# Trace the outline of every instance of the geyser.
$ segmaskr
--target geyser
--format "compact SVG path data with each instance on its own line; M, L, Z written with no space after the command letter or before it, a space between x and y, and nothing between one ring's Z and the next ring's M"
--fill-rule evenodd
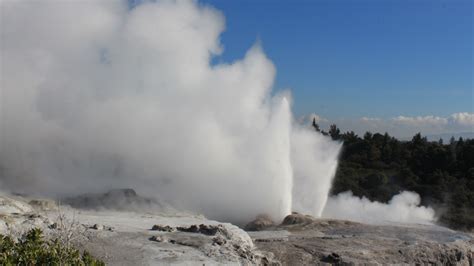
M203 213L212 218L236 222L245 222L264 212L279 220L293 209L318 216L323 210L335 171L340 144L292 123L288 94L276 95L271 94L275 72L273 65L257 44L242 59L231 63L212 65L210 59L223 51L218 37L224 29L224 18L217 10L193 1L149 1L130 9L125 1L52 1L1 1L1 57L0 188L21 192L62 196L125 187L135 188L139 193L164 199L173 205Z

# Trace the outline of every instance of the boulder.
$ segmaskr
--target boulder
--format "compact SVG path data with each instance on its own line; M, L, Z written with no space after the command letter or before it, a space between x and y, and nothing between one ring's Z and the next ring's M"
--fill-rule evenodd
M183 232L194 233L198 233L210 236L214 236L215 235L219 232L223 232L225 228L221 225L211 225L201 224L199 225L192 225L188 227L176 227L177 231Z
M171 227L167 225L165 226L160 225L156 224L157 225L153 225L153 228L152 226L151 230L156 231L166 232L170 232L174 231L174 228Z
M266 215L262 214L264 215L258 215L255 220L252 221L246 225L244 229L247 231L259 231L264 230L275 225L274 221L272 220L270 216Z
M104 228L104 226L103 225L95 224L91 227L91 228L95 230L103 230Z
M285 217L281 225L287 225L304 224L308 224L314 221L315 219L315 218L309 215L300 214L295 212L293 212L293 213Z

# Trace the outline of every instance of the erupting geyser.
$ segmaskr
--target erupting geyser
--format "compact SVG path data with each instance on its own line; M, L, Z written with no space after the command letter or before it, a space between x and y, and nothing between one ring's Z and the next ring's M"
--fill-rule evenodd
M319 216L322 212L336 167L339 144L293 124L288 94L272 96L271 91L276 69L257 44L240 60L227 64L211 65L211 58L223 51L218 37L224 29L224 18L218 11L193 1L152 1L128 8L126 1L2 1L1 36L1 112L0 161L2 168L0 178L1 188L29 193L62 195L124 187L131 187L146 195L159 197L176 206L201 212L212 218L244 223L264 212L279 220L293 209Z

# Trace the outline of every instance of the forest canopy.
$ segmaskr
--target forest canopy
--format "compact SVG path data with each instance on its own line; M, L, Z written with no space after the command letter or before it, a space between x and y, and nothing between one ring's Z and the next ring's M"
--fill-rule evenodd
M474 229L474 139L452 138L445 144L442 139L438 141L429 141L418 132L410 141L401 141L387 134L366 132L361 138L352 131L343 134L336 125L332 124L327 132L321 130L314 120L313 125L315 130L329 136L334 140L344 142L338 168L331 193L333 195L350 190L354 195L382 202L387 202L395 195L404 190L413 191L421 195L421 204L433 207L436 211L440 224L457 229L470 230Z

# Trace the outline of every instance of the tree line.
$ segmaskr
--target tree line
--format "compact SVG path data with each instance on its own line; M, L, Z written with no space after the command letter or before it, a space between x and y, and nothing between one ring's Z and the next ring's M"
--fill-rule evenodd
M433 207L436 211L440 224L456 229L467 230L474 230L474 139L452 138L445 144L442 139L438 141L429 141L418 132L410 141L402 141L395 138L386 133L382 134L367 132L361 137L352 131L344 133L333 123L327 132L320 129L319 125L313 119L313 128L317 131L330 137L334 140L344 142L332 190L332 195L349 190L359 197L364 196L371 200L386 202L401 191L405 190L417 192L421 197L422 205Z

